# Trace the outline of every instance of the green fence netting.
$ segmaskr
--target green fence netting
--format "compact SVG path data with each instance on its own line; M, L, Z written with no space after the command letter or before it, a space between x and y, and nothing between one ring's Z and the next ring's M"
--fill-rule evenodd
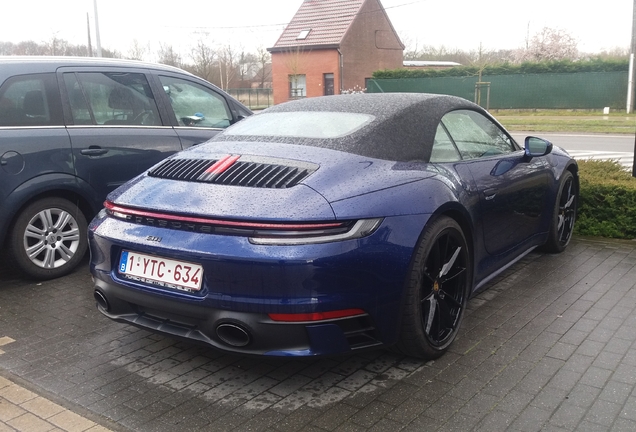
M601 109L608 107L615 109L625 109L626 101L628 73L624 71L618 72L592 72L500 75L482 76L482 82L481 89L480 105L485 106L488 98L490 109ZM413 78L395 79L371 79L367 81L367 93L391 92L409 92L447 94L459 96L475 102L475 89L478 76L462 77ZM489 85L491 93L487 99L487 89Z

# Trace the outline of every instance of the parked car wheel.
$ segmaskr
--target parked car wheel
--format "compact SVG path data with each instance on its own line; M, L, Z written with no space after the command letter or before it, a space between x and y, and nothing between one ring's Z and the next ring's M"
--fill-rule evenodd
M556 202L548 240L543 249L548 252L559 253L565 250L571 239L576 218L578 194L573 174L569 171L565 171L562 176Z
M467 244L461 228L454 220L448 217L439 217L427 228L416 250L406 301L403 319L401 338L397 347L404 354L422 358L433 359L442 355L455 338L461 322L469 294L471 267Z
M78 264L86 252L87 244L87 225L86 218L78 207L69 201L61 198L46 198L35 202L26 207L18 216L10 235L10 253L16 265L28 276L37 279L49 279L62 276L73 270Z

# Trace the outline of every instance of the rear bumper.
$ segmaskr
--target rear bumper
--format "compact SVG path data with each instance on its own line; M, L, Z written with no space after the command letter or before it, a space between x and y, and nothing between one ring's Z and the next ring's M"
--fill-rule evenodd
M101 298L97 306L99 311L110 319L167 335L206 344L221 350L234 353L273 356L317 356L339 354L378 346L382 344L378 338L378 334L368 314L316 322L286 323L273 321L265 314L224 310L200 305L176 303L169 299L152 296L97 279L95 289Z
M91 223L89 230L91 269L95 282L95 290L105 299L98 308L103 314L112 319L173 336L201 342L225 351L242 354L286 356L310 356L342 354L357 350L396 343L399 331L403 292L414 245L425 222L424 217L409 216L386 218L374 234L360 239L312 245L282 246L252 245L246 237L174 231L166 228L143 226L106 217L102 214ZM124 249L157 256L198 263L203 266L203 286L199 292L187 292L162 287L124 278L119 274L117 264ZM284 322L271 320L269 314L309 314L352 309L362 310L362 314L350 317L306 322Z

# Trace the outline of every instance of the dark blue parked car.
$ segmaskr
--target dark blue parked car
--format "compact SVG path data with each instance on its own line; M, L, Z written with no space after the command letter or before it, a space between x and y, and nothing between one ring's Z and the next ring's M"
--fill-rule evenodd
M30 277L44 279L58 277L71 271L86 253L86 224L101 208L108 193L166 157L210 138L226 127L252 112L211 84L179 69L168 66L121 60L60 57L0 57L0 245L6 253L10 261Z
M426 358L441 356L456 336L468 298L500 272L538 246L560 253L569 243L575 221L578 187L577 164L566 152L539 138L527 137L524 149L485 111L466 100L450 96L417 94L364 94L307 99L275 106L228 129L209 142L172 156L109 195L105 208L90 224L91 271L95 278L95 295L99 311L112 319L175 336L200 341L228 352L277 356L306 356L340 354L371 347L392 346L406 354Z

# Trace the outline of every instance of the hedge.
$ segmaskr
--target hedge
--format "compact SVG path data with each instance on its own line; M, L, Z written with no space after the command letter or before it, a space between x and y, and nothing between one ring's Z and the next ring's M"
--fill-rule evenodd
M482 70L482 75L499 75L522 74L555 73L598 72L628 71L629 64L628 60L610 60L595 59L583 61L574 61L568 60L545 62L526 62L519 64L504 63L485 66ZM409 69L403 68L391 70L379 70L374 72L372 77L376 79L439 77L457 77L476 76L479 72L479 66L458 66L446 69Z
M616 161L583 160L578 162L579 168L580 188L578 214L574 232L581 235L628 239L636 239L636 179Z

